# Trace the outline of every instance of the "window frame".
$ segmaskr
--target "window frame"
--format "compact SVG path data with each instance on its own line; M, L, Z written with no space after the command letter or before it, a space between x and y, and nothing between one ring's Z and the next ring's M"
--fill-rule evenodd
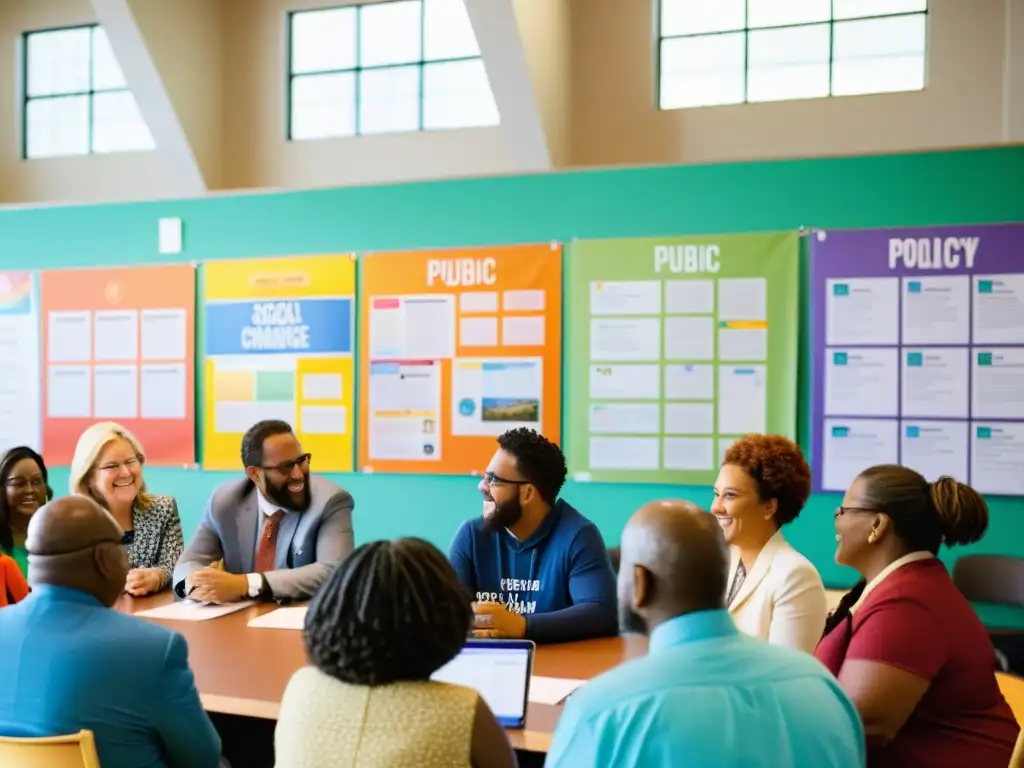
M156 149L120 149L103 152L95 150L95 114L94 103L97 95L116 93L132 93L127 81L123 87L111 88L95 88L95 34L102 26L99 22L67 26L47 27L23 31L20 37L21 131L21 159L32 161L114 154L125 152L148 152ZM32 36L58 32L72 31L89 29L89 55L88 64L89 88L84 91L72 91L36 96L29 95L29 40ZM29 137L28 104L33 101L50 101L63 98L87 97L88 135L88 148L86 153L34 156L28 154Z
M924 11L916 11L835 18L835 0L829 0L829 19L824 21L810 21L768 26L749 26L750 0L744 0L744 27L706 32L666 35L662 33L662 12L663 0L654 0L655 57L654 100L658 111L672 111L742 106L750 104L781 103L819 99L848 98L847 94L833 95L835 59L835 28L837 23L924 16L926 32L926 43L924 55L925 81L921 91L927 87L928 46L927 41L928 17L931 11L931 2L926 0ZM663 107L661 101L661 88L663 76L662 57L663 43L667 40L705 38L742 32L744 45L743 74L743 101L720 104L698 105L674 107ZM750 35L751 31L789 29L828 25L828 93L822 96L812 96L771 100L750 101L749 75L750 71ZM912 91L890 91L850 95L863 96L918 92Z
M383 0L379 2L365 1L356 3L289 10L287 14L285 29L286 41L286 58L285 77L286 81L285 136L287 142L298 142L427 132L437 130L451 130L447 128L428 128L424 126L424 95L425 69L432 65L483 60L482 52L472 56L465 56L430 59L425 57L426 18L424 0L416 0L420 6L419 36L420 46L419 58L408 62L365 66L361 65L361 52L362 11L365 7L383 5L404 0ZM292 132L292 121L294 110L294 84L297 79L333 74L352 74L354 85L353 99L354 119L354 131L350 134L312 138L294 138ZM294 18L303 14L340 9L352 9L355 14L355 66L346 68L319 69L307 72L295 73L293 69L294 37ZM361 72L417 67L418 71L417 114L416 128L409 131L377 131L366 133L361 132Z

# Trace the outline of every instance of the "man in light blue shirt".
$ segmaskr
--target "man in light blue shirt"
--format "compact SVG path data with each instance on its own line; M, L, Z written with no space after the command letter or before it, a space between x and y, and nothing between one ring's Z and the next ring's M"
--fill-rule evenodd
M650 634L649 654L597 677L570 698L559 721L546 764L555 768L663 768L712 767L775 768L863 768L866 760L863 728L855 707L829 672L813 656L739 633L724 604L729 558L722 531L712 516L687 501L659 501L644 506L630 520L623 534L618 582L620 621L624 630Z

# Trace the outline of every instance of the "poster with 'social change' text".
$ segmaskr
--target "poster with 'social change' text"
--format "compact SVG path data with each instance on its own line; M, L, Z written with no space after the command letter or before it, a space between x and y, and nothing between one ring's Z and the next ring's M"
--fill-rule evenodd
M557 443L560 439L561 349L561 248L558 243L393 253L375 253L362 256L359 467L362 471L445 474L482 473L496 448L496 436L521 425L541 432Z
M194 462L194 342L195 268L189 264L178 265L46 270L41 274L41 301L43 317L43 452L49 465L70 465L80 433L96 421L114 420L126 428L140 440L148 464L181 465Z
M352 432L355 259L351 254L342 254L209 262L205 264L205 410L203 452L204 469L241 469L240 446L243 433L258 420L277 419L290 423L316 471L352 471Z
M38 301L33 272L21 271L17 272L0 272L0 454L17 445L26 445L38 451L42 451L40 383L41 379Z
M1024 224L815 232L811 242L811 268L814 367L813 448L816 490L844 492L858 473L872 465L890 463L911 466L930 480L946 474L992 495L1024 495Z
M739 435L770 432L795 437L798 324L798 235L793 232L740 235L713 235L577 241L570 247L568 274L569 466L577 481L713 484L724 453Z

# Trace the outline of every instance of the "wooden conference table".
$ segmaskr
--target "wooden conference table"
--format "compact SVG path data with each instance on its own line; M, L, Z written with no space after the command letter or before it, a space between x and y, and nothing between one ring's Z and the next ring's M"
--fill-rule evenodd
M276 607L262 604L249 607L225 616L204 621L177 621L148 619L180 632L188 641L190 662L204 707L209 712L263 719L276 720L284 690L292 674L307 662L301 631L285 629L253 628L246 626L251 619ZM538 647L534 662L534 675L578 679L590 679L627 659L647 653L647 640L640 637L627 637ZM512 746L518 750L547 753L562 707L531 703L528 707L525 729L507 731ZM166 591L156 596L138 599L124 595L114 608L128 614L171 603L174 597Z

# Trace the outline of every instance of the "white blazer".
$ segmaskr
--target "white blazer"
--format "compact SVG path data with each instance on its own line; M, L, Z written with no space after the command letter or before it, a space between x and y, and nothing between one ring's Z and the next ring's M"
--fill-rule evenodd
M747 634L762 638L773 644L791 647L812 653L821 637L827 617L827 599L822 580L812 563L789 545L780 530L767 542L728 608L737 627ZM731 586L739 561L739 550L732 547L729 586Z

